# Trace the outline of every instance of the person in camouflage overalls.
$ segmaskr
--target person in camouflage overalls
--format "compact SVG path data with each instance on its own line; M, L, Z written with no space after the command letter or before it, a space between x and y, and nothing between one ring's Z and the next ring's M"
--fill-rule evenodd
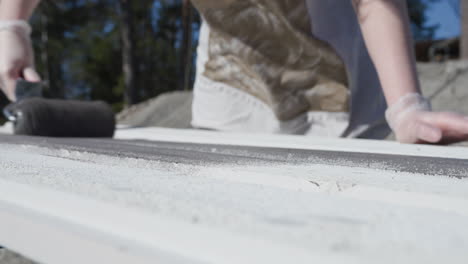
M449 143L468 139L468 119L455 113L432 112L429 101L422 96L416 70L405 0L191 0L203 17L198 51L196 80L194 90L193 115L192 125L199 128L226 131L355 137L380 139L386 137L392 129L398 140L405 143ZM26 21L40 0L1 0L0 5L0 78L3 92L13 101L16 78L21 76L30 81L38 81L39 77L34 70L29 35L30 28Z

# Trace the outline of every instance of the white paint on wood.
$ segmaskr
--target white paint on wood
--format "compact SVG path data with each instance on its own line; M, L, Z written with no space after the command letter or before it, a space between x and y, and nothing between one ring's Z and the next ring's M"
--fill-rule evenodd
M219 166L189 165L125 158L110 157L83 152L14 145L0 144L0 242L46 264L99 262L104 263L283 263L466 263L468 256L468 180L406 173L398 173L376 169L329 166L323 164L270 166L253 164L246 166L227 165Z
M412 156L433 157L453 158L458 159L468 159L468 152L466 148L455 147L401 144L396 142L386 141L364 140L304 136L261 134L246 134L208 131L188 129L188 130L160 128L132 128L117 130L115 137L118 139L134 139L173 142L231 145L265 147L279 148L302 149L351 152L357 152L383 154L406 155Z
M321 256L316 252L303 250L285 245L279 245L258 238L239 235L214 228L208 228L171 219L166 219L134 209L118 207L113 205L50 190L45 190L0 180L0 214L1 218L0 233L7 246L20 252L26 252L33 258L50 264L73 263L200 263L282 263L290 262L297 263L311 263L306 261L322 259L328 263L336 263L344 258L336 256Z

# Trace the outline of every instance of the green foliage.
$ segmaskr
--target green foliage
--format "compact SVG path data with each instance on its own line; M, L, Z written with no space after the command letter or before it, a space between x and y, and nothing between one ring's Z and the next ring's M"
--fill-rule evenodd
M115 109L119 110L122 106L124 87L122 67L119 0L97 0L91 1L75 0L44 1L32 19L34 31L33 38L36 53L36 61L37 67L41 74L47 76L51 87L47 94L51 97L61 97L98 100L104 100L114 105ZM177 89L179 77L179 52L182 33L181 24L181 5L180 0L165 0L161 1L147 0L132 1L134 12L136 71L137 84L139 96L142 100L156 96L161 93ZM199 19L192 24L196 30L199 26ZM43 35L46 29L48 34L48 40L44 41ZM48 22L44 25L44 15Z

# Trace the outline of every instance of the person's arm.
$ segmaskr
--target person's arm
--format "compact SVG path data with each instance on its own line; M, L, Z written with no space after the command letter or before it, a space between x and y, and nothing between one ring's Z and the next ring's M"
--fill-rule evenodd
M421 95L420 86L417 74L412 39L410 30L408 13L405 0L352 0L359 20L365 41L371 57L376 67L389 108L386 114L387 120L400 142L409 143L447 143L468 140L468 118L452 113L439 113L431 112L430 103Z
M36 7L41 0L0 0L0 20L28 20Z
M27 21L40 1L38 0L0 0L0 88L7 96L12 101L16 100L15 93L16 79L23 78L28 81L36 82L41 80L34 68L34 56L29 36L31 30Z

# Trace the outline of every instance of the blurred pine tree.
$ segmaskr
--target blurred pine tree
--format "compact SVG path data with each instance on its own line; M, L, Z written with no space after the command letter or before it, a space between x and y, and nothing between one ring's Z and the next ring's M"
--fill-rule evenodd
M116 110L122 110L126 85L123 69L122 42L121 0L43 0L40 7L31 20L34 29L33 41L36 52L36 65L42 76L50 82L50 89L46 92L49 97L59 97L104 100L114 105ZM139 0L127 2L132 6L133 39L132 44L134 72L134 85L136 90L131 103L150 98L165 92L178 89L181 72L183 31L182 16L182 0ZM200 21L197 16L191 25L193 37L197 37ZM193 66L190 75L190 81L193 82ZM190 48L193 52L195 43ZM191 62L194 63L193 53Z

